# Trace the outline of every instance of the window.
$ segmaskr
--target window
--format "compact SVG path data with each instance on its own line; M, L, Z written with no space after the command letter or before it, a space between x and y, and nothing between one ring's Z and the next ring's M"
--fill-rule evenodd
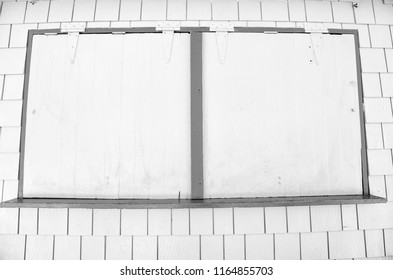
M166 199L175 203L190 199L205 199L204 203L253 201L267 203L271 197L278 197L279 203L302 201L302 197L321 199L339 197L349 199L374 199L368 192L368 179L357 33L343 30L322 34L310 34L301 29L262 29L240 28L222 39L216 33L203 29L180 30L174 33L173 37L150 30L126 29L120 34L109 29L85 31L75 38L59 31L50 36L43 31L30 31L30 64L25 85L24 116L20 174L20 198L83 198L116 199L147 199L152 203L158 199Z

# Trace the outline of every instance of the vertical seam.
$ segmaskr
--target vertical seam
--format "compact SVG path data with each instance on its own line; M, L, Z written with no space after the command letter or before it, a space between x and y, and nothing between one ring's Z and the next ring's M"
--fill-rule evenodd
M335 23L335 19L333 9L333 3L329 1L328 3L330 3L330 7L332 19L332 22Z
M26 260L26 256L27 246L27 235L24 235L25 239L24 237L24 258L23 256L24 260Z
M119 6L118 10L117 21L120 21L120 17L122 2L122 0L119 0Z
M301 237L301 233L297 233L299 234L299 257L301 261L302 259L302 247L301 244L302 246Z
M227 259L225 257L225 235L223 235L223 260Z
M122 233L122 215L123 209L119 209L120 213L119 229L119 234L121 237Z
M309 218L310 226L309 224L310 228L310 232L313 232L312 223L312 219L311 206L309 206Z
M358 204L356 204L356 205L356 213L357 227L358 231L360 229L359 222L358 206Z
M166 0L164 1L166 1L165 14L165 19L168 20L168 5L169 7L168 2L170 1Z
M131 260L133 260L134 256L133 258L134 246L134 236L131 236Z
M70 209L68 207L67 210L67 224L66 235L69 235L69 213Z
M308 21L307 12L306 1L301 1L304 3L304 7L305 19L306 23Z
M82 260L82 236L80 236L80 260Z
M276 237L274 233L273 234L273 258L275 261L276 257L276 243L275 245L276 241L275 243L275 237Z
M17 234L19 234L20 230L20 211L22 209L18 207L17 210L18 208L18 216L17 220L18 218L17 230Z
M104 236L104 260L106 260L106 252L107 240L107 236Z
M383 177L384 177L385 192L385 197L388 201L389 200L388 195L387 184L386 177L388 176L384 175Z
M50 2L49 0L47 15L46 19L46 23L49 22L49 17L50 13L51 5L52 0Z
M91 235L95 234L94 233L94 209L92 209L92 220L91 231Z
M214 214L214 208L212 208L212 233L214 236L215 232L214 227L215 223Z
M39 212L40 208L37 208L37 231L36 233L38 236L39 232Z
M157 241L156 246L157 246L156 253L157 254L156 259L159 260L159 236L157 235L156 237Z
M248 259L246 257L247 253L246 246L246 234L243 235L243 239L244 253L244 260Z
M95 17L96 18L97 3L98 0L95 0L94 3L95 7L94 5L94 10L93 21L96 21Z
M140 8L139 6L140 12L139 19L141 22L142 18L142 12L143 0L140 0Z
M330 259L330 249L329 236L329 232L327 232L327 247L328 259Z
M265 235L266 233L266 227L267 229L266 224L266 207L264 207L262 208L263 212L263 216L264 230Z
M343 232L344 228L343 213L343 211L342 206L344 205L340 204L340 208L341 222L341 229Z
M263 15L262 10L262 1L259 1L259 4L260 8L259 6L260 14L260 20L263 21L263 18L262 13Z
M147 225L146 223L147 228L146 231L148 236L149 234L149 209L147 209L146 212L147 216L146 214Z
M210 0L210 6L211 16L211 20L213 20L213 0Z
M386 244L385 233L385 229L382 229L383 240L383 244L384 256L386 256Z
M11 48L11 38L13 26L16 24L10 24L9 28L8 41L7 47L10 48ZM3 83L4 83L3 87L5 84L6 75L4 73L4 78ZM4 91L4 86L3 89Z
M374 1L370 1L372 5L372 9L374 21L374 24L376 24L376 19L375 12Z
M240 5L239 0L237 0L237 17L240 22Z
M171 207L170 212L170 235L173 235L173 210Z
M25 5L25 11L23 19L23 23L26 23L26 19L27 11L28 3L26 0Z
M232 224L232 230L233 232L231 233L235 234L235 214L234 207L232 207L232 222L233 226Z
M288 21L291 22L290 12L289 1L287 1L287 11Z
M73 5L71 15L71 23L73 20L75 8L75 0L73 0Z
M201 251L201 235L199 235L199 260L203 259L201 257L202 252Z
M52 260L54 260L55 252L55 235L53 235L53 241L52 239L53 244L52 255Z
M289 231L288 220L288 208L289 207L285 206L285 210L286 222L286 233L290 232Z

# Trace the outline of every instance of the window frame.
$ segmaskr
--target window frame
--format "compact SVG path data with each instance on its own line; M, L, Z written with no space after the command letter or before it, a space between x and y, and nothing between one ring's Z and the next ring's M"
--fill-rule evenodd
M18 194L17 198L4 203L9 207L76 207L99 208L158 208L233 207L278 206L311 205L353 204L366 203L381 203L386 202L386 198L370 195L365 126L364 102L361 69L359 37L358 30L346 29L328 29L327 33L336 35L349 34L354 36L357 76L361 137L362 195L339 195L280 197L236 198L203 199L203 93L202 68L202 37L204 32L214 32L207 28L182 27L174 33L190 33L190 50L191 62L190 66L191 86L191 102L190 106L191 116L191 199L87 199L23 198L23 186L24 164L26 129L28 90L33 39L33 35L61 35L68 34L60 29L29 30L24 75L23 102L20 147L20 155L18 179ZM79 34L141 33L163 33L155 28L87 28ZM252 33L288 33L311 34L302 28L235 27L233 32Z

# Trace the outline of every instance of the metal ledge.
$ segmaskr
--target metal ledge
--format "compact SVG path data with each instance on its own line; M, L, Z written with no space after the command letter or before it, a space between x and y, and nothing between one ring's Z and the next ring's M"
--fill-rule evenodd
M381 203L388 201L384 198L371 195L340 195L338 196L316 196L294 197L249 198L232 198L196 200L186 199L129 199L59 199L37 198L13 199L0 204L0 208L13 208L17 207L24 208L78 208L101 209L148 209L159 208L163 209L168 208L219 208L242 207L264 207L287 206L322 205L362 204Z

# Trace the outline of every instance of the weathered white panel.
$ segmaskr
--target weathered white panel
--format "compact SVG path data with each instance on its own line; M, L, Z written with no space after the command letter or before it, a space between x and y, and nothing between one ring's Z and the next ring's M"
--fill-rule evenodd
M369 184L370 194L373 195L381 197L386 197L386 193L385 180L384 176L369 176Z
M373 5L376 21L377 24L388 24L393 25L393 6L391 5L387 5L383 4L382 0L374 0L374 5Z
M69 235L92 235L92 209L76 209L70 208L69 211Z
M359 229L376 229L389 228L393 228L393 203L389 202L385 204L359 204L358 209Z
M366 124L366 128L367 148L370 149L381 149L383 148L382 129L382 125L380 124Z
M26 260L52 260L53 258L53 246L54 236L36 235L27 235L26 246Z
M0 126L20 126L21 122L22 101L6 100L8 101L0 101Z
M17 180L18 178L19 162L19 153L0 153L0 180ZM1 111L1 106L0 109Z
M234 208L234 222L235 234L260 234L265 232L264 217L264 208Z
M25 237L27 236L21 235L2 235L4 234L0 235L0 260L23 260L24 258L25 246Z
M187 3L187 20L210 20L212 16L211 13L211 0L188 0Z
M261 34L229 33L225 62L220 64L215 34L204 34L203 40L204 126L204 164L205 184L204 189L206 197L242 197L347 194L358 194L362 193L361 170L359 105L356 82L357 78L355 52L352 36L322 35L324 47L318 65L309 62L309 45L311 40L309 35L295 34ZM272 65L281 70L272 72ZM325 77L336 77L335 82Z
M355 15L355 19L356 23L363 23L370 24L375 23L374 17L372 0L363 0L362 3L361 2L355 10L354 8Z
M386 185L387 197L388 201L392 202L393 200L393 176L386 176Z
M120 0L97 0L96 6L95 19L97 21L118 20L119 18L119 10Z
M392 111L391 102L390 98L365 98L364 102L365 106L365 109L366 121L370 123L377 122L375 123L388 122L393 122L393 118Z
M289 16L291 21L304 21L306 20L305 11L305 2L303 1L288 1L289 12Z
M383 230L366 230L365 232L366 246L367 257L377 257L384 256L384 243Z
M370 25L369 28L370 31L371 45L374 48L391 48L392 46L392 41L390 31L390 27L387 25Z
M171 214L170 209L149 209L148 212L148 234L151 235L170 235L171 229Z
M11 47L26 47L27 45L27 40L28 30L37 28L37 24L15 24L17 25L12 25L11 29L10 46Z
M238 5L237 0L212 0L212 10L213 20L237 20L238 18Z
M343 230L357 230L358 228L357 213L356 209L356 205L343 205L341 206L342 214L342 220Z
M7 48L9 43L9 37L11 25L7 25L3 24L5 25L0 25L0 47L3 48ZM1 20L1 16L0 18Z
M74 5L73 20L74 21L92 21L94 18L96 4L96 0L77 0Z
M249 260L273 260L274 258L274 250L273 235L271 234L265 234L263 235L246 235L246 259Z
M386 229L384 230L385 242L385 251L387 256L392 256L393 254L393 229Z
M213 209L205 208L207 209L190 209L190 234L193 235L209 235L213 234Z
M341 259L356 258L360 258L365 257L365 244L364 235L363 231L344 231L342 232L329 232L329 247L330 259Z
M368 150L367 152L368 156L369 172L370 175L393 175L393 167L392 154L391 150Z
M261 20L261 6L260 1L256 0L240 0L238 1L239 9L239 20Z
M17 198L18 188L18 181L16 180L5 180L3 184L3 195L2 200L3 202L6 201ZM16 163L15 164L16 166Z
M157 260L157 236L134 236L133 239L133 260Z
M189 218L190 212L189 214L189 209L172 209L172 234L175 235L186 235L190 234L190 225Z
M19 209L17 208L0 208L0 234L17 234L18 232L18 217Z
M187 0L168 0L167 7L167 20L184 20L186 19L187 7Z
M38 29L59 29L61 27L61 23L60 23L56 22L58 23L39 23L38 25Z
M373 73L366 73L362 75L363 88L363 92L365 97L381 97L381 85L380 81L379 74Z
M284 207L266 207L265 209L265 213L266 233L283 233L287 232L287 225L286 208Z
M49 7L50 1L38 1L33 4L29 3L27 5L25 20L25 23L46 22L47 22L48 17Z
M200 258L199 253L200 251L199 236L159 236L158 245L159 243L158 252L159 252L158 259L161 260L199 260Z
M123 209L121 215L122 215L121 224L121 235L146 235L147 233L147 209Z
M392 149L393 147L393 124L384 124L382 125L383 129L383 135L384 147Z
M37 208L20 208L19 227L19 234L27 234L32 235L37 234L37 226L38 224L37 219L38 217Z
M262 20L267 21L287 21L288 19L288 6L286 1L266 0L265 0L261 2L262 8L261 6L262 12Z
M45 208L39 208L39 216L38 233L41 235L67 235L67 209Z
M311 224L309 206L297 206L295 207L287 207L288 232L309 232L310 230L310 222Z
M306 6L307 20L313 22L332 22L332 12L331 5L330 1L306 1L305 4Z
M108 236L106 239L106 260L131 260L132 258L132 237L122 237Z
M105 237L99 236L82 236L81 243L82 241L81 248L81 259L84 260L104 260L104 254L105 250L104 245L105 241Z
M26 6L27 2L4 2L6 3L2 3L2 11L0 15L0 24L15 23L23 23L25 15Z
M342 24L342 26L343 29L357 29L359 33L359 43L361 48L371 47L370 46L370 42L368 25L364 24L345 24L346 23Z
M224 259L227 260L244 260L245 258L245 246L244 248L245 242L245 236L243 235L224 235Z
M51 22L64 22L71 21L74 3L74 1L64 0L55 0L57 1L52 1L50 5L49 16L48 21Z
M141 16L140 11L141 13L141 0L121 0L120 9L120 15L119 19L122 20L140 20Z
M393 74L388 74L382 73L380 77L381 77L381 81L382 93L384 97L393 97Z
M22 99L23 92L24 76L25 75L6 75L5 78L4 85L3 100L15 100Z
M0 74L23 74L24 72L24 68L26 49L22 48L6 48L4 49L0 49L0 61L3 61L0 65Z
M167 1L165 0L143 0L142 3L142 20L165 20L166 18L166 7Z
M302 233L301 236L301 259L306 260L323 260L328 259L328 246L327 235L324 231L320 233Z
M223 236L216 235L214 236L202 235L201 238L201 260L222 260L224 255L224 251L223 247L224 243Z
M214 221L214 234L233 234L234 232L233 217L233 208L215 208L213 209Z
M382 49L361 48L360 50L362 69L363 72L385 72L387 71L386 66L384 50Z
M81 250L80 243L81 237L79 236L55 236L54 255L54 260L80 260L81 254Z
M388 72L393 72L393 49L385 49L386 56L386 60L388 69Z
M163 53L163 42L161 34L129 34L125 35L96 34L92 35L80 35L74 64L71 63L67 46L68 36L35 36L29 90L24 181L25 197L72 197L107 198L178 198L188 198L190 194L190 148L189 77L189 34L175 34L170 62L166 64Z
M323 206L311 206L311 223L313 232L324 231L342 230L341 217L340 205L325 205Z
M94 209L93 212L93 235L120 235L120 209Z
M354 19L353 4L348 2L332 2L332 10L333 14L334 22L350 23L354 23Z
M300 259L300 245L299 243L300 239L299 234L292 233L290 234L275 234L274 238L275 252L275 259L278 260L296 260Z

